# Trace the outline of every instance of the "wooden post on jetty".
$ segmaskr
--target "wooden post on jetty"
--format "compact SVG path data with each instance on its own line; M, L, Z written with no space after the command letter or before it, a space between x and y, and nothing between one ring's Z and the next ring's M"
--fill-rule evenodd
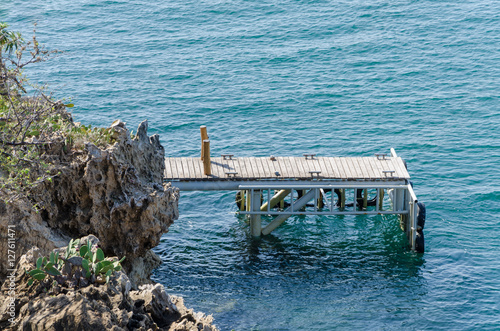
M204 140L208 140L209 138L207 133L207 129L206 126L200 126L201 142L201 160L205 159L204 158L204 151L203 144Z
M208 176L211 175L211 170L210 149L210 142L209 140L206 126L200 126L201 142L201 159L203 163L204 174Z
M210 140L203 140L202 150L203 156L203 160L204 174L208 176L209 175L211 175L211 170L210 151Z

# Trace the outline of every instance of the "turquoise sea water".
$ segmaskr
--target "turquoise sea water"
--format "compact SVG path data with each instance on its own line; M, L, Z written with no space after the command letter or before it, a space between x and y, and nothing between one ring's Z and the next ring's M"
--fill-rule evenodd
M196 156L199 152L199 126L207 124L214 154L232 152L241 156L298 156L307 151L326 156L368 156L394 148L407 162L418 198L427 204L426 253L420 256L406 250L406 240L394 216L322 217L294 217L268 237L252 241L244 219L235 215L234 192L181 193L180 216L156 250L165 263L153 274L172 294L183 295L188 306L214 315L218 327L226 330L500 330L500 133L500 2L487 0L466 1L422 0L315 1L311 0L265 1L172 0L168 1L37 0L27 1L3 0L0 4L0 20L29 35L33 21L38 21L39 40L67 53L30 71L34 81L48 82L60 97L73 97L75 120L105 127L118 117L135 129L143 119L149 119L151 133L159 133L168 156Z

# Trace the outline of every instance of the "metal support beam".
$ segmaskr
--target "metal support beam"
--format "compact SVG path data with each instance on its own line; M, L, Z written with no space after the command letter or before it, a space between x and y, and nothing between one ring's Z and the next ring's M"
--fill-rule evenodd
M270 203L266 202L261 206L260 210L262 211L266 211L274 207L288 195L292 191L289 189L283 189L285 190L281 190L274 195L270 200Z
M305 206L311 199L315 198L315 194L316 189L312 189L305 194L299 199L293 203L293 196L292 199L292 205L286 209L284 213L279 215L272 221L262 230L262 235L266 235L270 233L274 230L296 211Z
M179 188L182 191L200 191L215 190L219 191L226 190L233 190L248 189L252 188L281 190L282 189L309 189L313 188L334 189L336 188L341 189L364 188L372 189L381 188L387 189L397 187L406 188L407 182L395 180L387 182L365 181L355 182L357 181L347 182L324 180L326 181L284 180L240 180L232 179L218 180L181 181L171 181L172 186Z
M251 215L250 216L250 221L251 235L255 237L260 237L261 233L261 215L257 214L253 214ZM253 190L252 188L251 193L251 199L250 203L252 212L253 211L260 211L261 195L261 191L259 190Z
M409 207L409 214L408 216L410 228L408 239L412 250L416 250L416 246L417 224L417 217L418 209L417 204L418 200L410 184L408 184L407 195L408 193Z

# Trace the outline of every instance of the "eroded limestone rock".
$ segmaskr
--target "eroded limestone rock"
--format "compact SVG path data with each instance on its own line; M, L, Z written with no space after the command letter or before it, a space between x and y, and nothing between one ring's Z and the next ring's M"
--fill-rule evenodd
M100 246L107 255L126 256L124 267L130 274L133 288L148 281L151 272L158 264L149 250L158 245L162 234L166 233L169 227L178 216L178 190L163 182L164 164L164 150L159 141L158 135L147 136L147 120L139 125L136 136L132 138L123 121L115 121L112 125L115 143L104 150L88 142L84 151L52 151L56 155L63 154L57 170L59 174L51 182L47 182L36 189L31 199L17 199L8 204L0 203L0 240L7 242L7 226L13 225L16 232L16 255L19 256L33 246L37 246L44 255L55 248L66 245L70 239L80 237L92 233L101 239ZM5 276L8 268L6 264L0 264L0 276ZM3 256L7 256L7 246L0 244ZM40 210L35 212L34 205Z
M131 283L124 271L116 272L112 275L108 284L100 285L96 284L76 289L60 288L56 291L50 288L48 292L41 291L48 286L43 286L36 282L30 287L27 283L29 278L24 271L34 269L36 260L40 255L40 250L34 247L21 257L15 275L16 291L14 324L10 321L9 306L8 284L4 283L0 292L0 329L13 330L133 330L161 330L218 331L212 323L214 319L201 313L196 313L185 307L182 299L168 295L161 284L151 284L143 285L137 290L131 290ZM86 242L86 238L82 238L80 242Z

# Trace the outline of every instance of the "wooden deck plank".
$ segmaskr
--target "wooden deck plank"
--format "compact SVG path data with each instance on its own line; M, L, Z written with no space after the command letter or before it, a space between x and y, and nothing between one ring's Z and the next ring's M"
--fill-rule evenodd
M283 175L282 174L279 162L276 157L274 161L270 161L273 163L271 163L274 170L274 178L279 178ZM278 174L280 175L276 175L276 171Z
M236 171L238 172L237 177L246 178L246 171L245 164L242 159L238 157L239 158L235 158L235 166L237 169Z
M280 168L280 178L290 178L289 167L288 163L286 161L286 157L279 157L278 160Z
M287 168L288 178L296 178L297 176L296 171L294 171L294 167L292 161L292 157L285 157L285 164Z
M353 164L351 158L346 158L342 160L344 160L349 172L349 178L356 179L357 179L357 174L356 169L355 169Z
M196 178L196 175L194 173L194 169L192 161L192 158L184 158L184 162L188 165L187 166L189 173L189 178Z
M304 179L308 179L310 178L309 167L310 165L306 163L306 162L305 158L293 158L291 159L294 163L295 170L296 172L297 178Z
M231 166L233 170L231 170L238 173L234 176L238 177L236 178L241 177L241 168L240 170L238 160L233 157L230 162Z
M308 173L307 174L304 168L302 158L293 158L295 170L297 173L297 178L306 178Z
M385 178L385 176L383 172L382 171L388 169L384 169L385 163L386 162L377 158L375 158L374 161L374 163L376 167L378 170L378 174L379 178Z
M354 159L355 161L358 165L358 175L363 179L370 179L370 175L368 170L365 165L361 157L355 157Z
M174 178L173 172L173 168L171 164L171 159L169 158L165 158L165 168L163 176L165 178Z
M254 170L254 167L251 162L251 158L247 157L243 157L245 158L239 158L240 160L240 162L244 163L244 173L243 173L245 178L251 178L249 179L256 178L257 178L256 174Z
M262 177L260 178L269 178L269 168L266 161L264 157L258 157L257 159L260 164L262 167Z
M197 174L197 177L201 179L205 177L204 172L203 164L202 161L198 158L193 158L193 162L195 170Z
M405 178L406 176L407 170L405 166L404 167L404 162L401 157L396 157L398 158L391 158L395 164L395 168L396 166L398 170L397 169L398 178Z
M223 164L222 169L222 177L220 178L229 178L227 174L225 173L234 171L232 166L231 164L231 160L226 159L222 158L221 159L221 163Z
M275 165L276 161L274 161L269 158L267 158L267 162L270 173L270 178L271 178L275 179L279 177L275 175L275 172L278 171L274 169L276 168Z
M329 178L333 178L337 176L337 175L331 164L329 160L329 158L325 157L321 157L322 161L324 164L325 168L326 168L328 173L325 177Z
M301 157L276 157L276 162L267 157L244 157L225 160L221 157L211 158L212 164L212 177L206 177L203 172L203 162L198 158L173 157L165 159L165 180L204 180L209 179L224 180L229 179L225 172L233 171L237 173L236 177L245 180L274 179L311 179L310 171L321 171L320 178L324 179L345 180L374 180L409 179L410 177L401 157L389 158L385 160L374 157L318 157L312 160ZM384 175L384 170L395 170L394 177ZM274 172L278 172L281 176L276 176Z
M392 168L388 170L394 170L395 172L393 176L395 178L400 178L401 172L402 172L400 168L399 167L397 158L395 158L391 157L388 161L389 162L387 163L391 165L388 167Z
M410 178L410 175L407 168L407 164L405 167L404 160L401 158L400 157L403 167L403 177L406 178Z
M177 173L176 179L179 179L184 178L183 173L182 163L180 162L179 158L172 158L173 162L175 162Z
M375 171L374 170L370 162L370 158L369 157L365 157L363 158L362 158L365 165L368 170L370 177L370 179L375 179L376 177Z
M259 177L259 174L256 162L255 162L254 158L250 157L248 160L249 163L251 168L252 174L249 178L254 179Z
M384 177L385 176L383 172L382 171L392 171L390 170L396 171L396 170L390 158L388 158L384 160L379 160L379 164L382 165L381 175L382 176ZM388 173L387 178L391 178L391 175L389 174ZM397 173L394 173L393 177L395 178Z
M264 167L263 161L261 157L256 157L255 160L259 169L259 178L266 178L267 174L266 170L265 169L265 165Z
M354 168L355 168L357 177L358 179L362 179L366 178L365 175L366 170L365 170L359 162L358 157L351 158Z
M191 159L193 166L196 177L197 178L202 178L204 177L204 173L202 169L200 169L200 162L197 161L199 160L195 158L191 158Z
M214 157L213 159L211 156L211 172L213 177L218 178L224 178L222 170L221 162L221 158ZM207 178L207 176L203 176L206 178Z
M285 162L286 165L289 173L291 177L293 174L293 178L299 178L299 175L297 170L298 166L295 158L290 157L286 157Z
M304 158L295 158L296 160L297 165L299 173L298 172L299 178L305 179L309 178L310 175L309 170L309 166L306 162L306 159Z
M189 163L190 171L190 175L191 177L196 179L199 178L198 174L195 167L194 162L193 163L194 158L187 158L187 162Z
M260 159L261 158L254 158L255 162L257 166L258 172L258 177L260 178L264 178L265 176L265 174L262 163Z
M309 178L310 176L310 171L315 171L316 165L314 162L314 160L302 158L300 161L304 169L304 173L305 177L303 178Z
M326 163L329 170L333 176L339 178L340 176L340 174L334 163L334 158L331 158L325 157L325 163Z
M347 179L354 178L354 176L352 172L351 171L350 165L347 162L345 158L340 158L340 160L344 169L346 177L344 178Z
M284 178L290 178L289 167L288 162L286 162L286 157L280 157L278 159L280 163L281 173L281 177Z
M343 158L338 157L338 161L342 168L343 172L343 179L347 179L351 178L350 170L349 169L347 165L343 159Z
M377 158L373 158L372 161L372 165L374 166L374 170L378 178L382 178L383 176L382 170L383 170L379 160Z
M338 176L340 179L344 179L348 177L347 176L341 161L339 157L335 157L331 159L332 166L333 165L338 171Z
M317 157L318 161L321 172L320 177L330 178L333 177L332 173L327 166L325 162L324 157Z
M253 178L254 176L252 166L248 157L244 157L246 158L241 158L240 160L245 163L245 174L246 178Z
M369 170L369 167L367 167L362 157L355 157L354 159L357 164L358 164L358 168L361 178L366 179L372 179L372 177Z
M361 162L360 157L352 157L353 163L357 172L357 175L359 179L369 179L369 174L367 174L367 170Z
M178 159L178 166L179 164L182 170L182 172L181 174L182 178L187 179L189 178L189 172L187 166L187 165L184 161L184 157L183 159L182 157Z

